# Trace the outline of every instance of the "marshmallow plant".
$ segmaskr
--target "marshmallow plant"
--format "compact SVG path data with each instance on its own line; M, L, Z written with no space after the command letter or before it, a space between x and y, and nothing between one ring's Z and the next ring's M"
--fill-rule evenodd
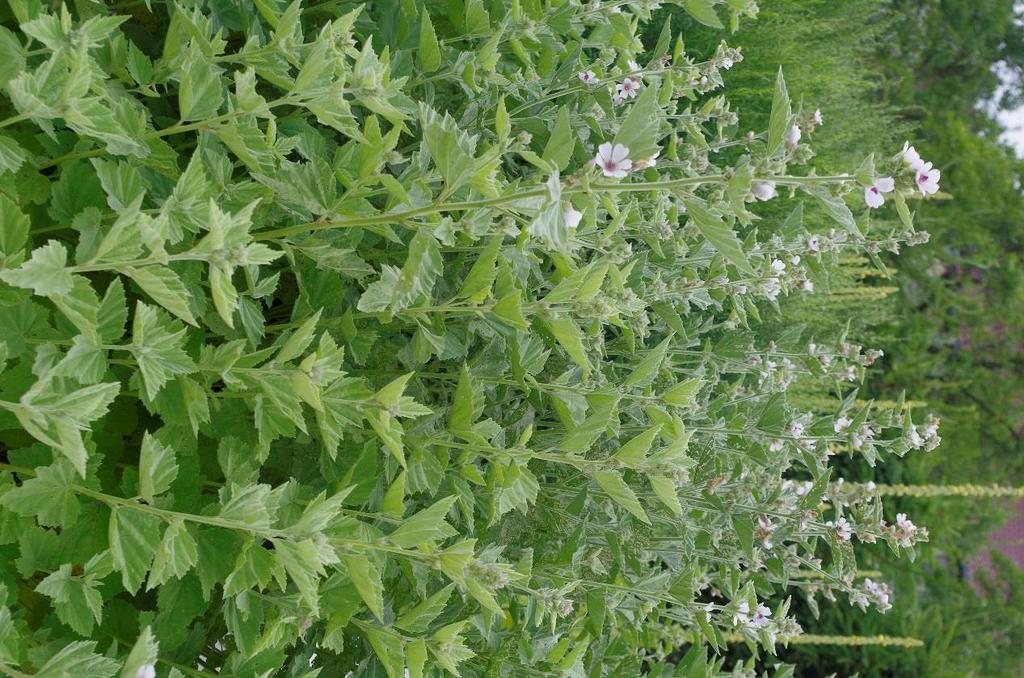
M855 388L879 353L792 324L767 344L755 334L763 316L783 314L787 295L824 293L837 258L921 242L907 200L934 195L940 174L909 148L877 171L871 158L853 175L819 176L808 163L812 137L829 130L822 114L794 111L780 71L767 130L743 131L723 89L725 72L743 60L740 50L723 44L706 58L688 54L667 23L656 45L640 44L637 31L658 3L452 0L354 3L260 1L244 12L226 2L16 2L0 30L0 533L0 669L12 676L339 676L632 675L665 670L670 628L720 651L731 633L772 654L776 639L800 636L789 597L845 599L860 607L897 605L884 582L858 581L854 547L877 540L908 554L927 533L904 515L887 516L876 493L838 489L829 464L835 453L876 458L935 447L937 422L857 400ZM710 27L756 13L753 1L687 0L684 8ZM796 377L839 395L826 414L790 405L786 391ZM702 651L691 655L691 673L716 674L724 661ZM791 207L784 219L759 217L767 200ZM894 208L900 220L875 221L867 208ZM803 219L805 202L832 220Z

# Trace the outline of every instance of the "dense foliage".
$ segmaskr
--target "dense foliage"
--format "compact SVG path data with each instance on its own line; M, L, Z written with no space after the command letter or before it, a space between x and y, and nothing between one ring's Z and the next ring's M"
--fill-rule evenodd
M12 675L428 675L708 675L723 667L712 653L739 638L767 657L802 630L789 608L839 596L860 608L890 608L890 588L857 572L854 539L910 553L926 533L903 514L885 513L872 485L832 478L833 454L854 455L867 463L938 445L937 422L897 402L875 407L855 390L880 352L785 314L779 301L846 287L840 263L927 240L912 227L911 199L936 193L938 174L911 150L890 146L819 176L808 140L829 133L815 106L795 104L772 64L770 111L749 134L722 93L723 75L744 57L724 42L699 59L665 20L654 39L640 40L653 3L493 2L253 3L258 12L240 12L229 2L53 6L18 0L1 28L0 292L5 370L0 376L0 577L0 663ZM749 0L685 0L687 19L718 31L756 13ZM685 641L694 649L676 664L674 652Z

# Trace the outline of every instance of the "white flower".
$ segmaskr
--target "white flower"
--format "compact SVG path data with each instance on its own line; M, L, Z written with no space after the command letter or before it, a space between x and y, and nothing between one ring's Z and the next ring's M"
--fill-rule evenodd
M784 449L785 443L782 439L774 439L770 444L768 449L772 452L778 452Z
M823 125L823 117L820 109L816 109L810 117L811 122L815 125Z
M763 295L770 301L775 301L778 297L781 291L781 284L778 278L769 278L763 282Z
M583 212L576 211L570 203L564 208L564 217L566 224L570 229L578 227L579 224L583 216Z
M871 208L879 208L884 202L883 194L888 193L893 191L895 187L895 180L891 177L880 177L875 179L872 185L864 189L864 196L866 204Z
M907 168L915 172L915 173L924 166L924 162L919 154L913 146L909 145L909 142L905 142L902 151L900 152L900 156Z
M745 624L745 625L750 623L749 612L749 604L744 600L737 605L737 609L733 616L733 625Z
M900 513L896 517L895 530L894 535L898 544L903 547L910 547L915 543L918 530L917 526L907 518L906 514Z
M933 168L932 163L924 163L915 173L917 186L921 193L925 196L933 194L939 190L940 170Z
M789 258L789 263L795 266L799 264L802 258L798 255L794 255Z
M811 280L805 279L800 284L801 289L806 292L811 292L815 289L813 283Z
M869 482L865 483L865 487L868 491L873 492L876 490L877 486L875 482L873 481L867 481Z
M801 140L802 134L800 128L796 125L791 125L787 133L786 145L791 148L795 148Z
M627 64L630 72L635 72L643 70L641 66L637 62L633 60L628 60Z
M811 235L808 239L807 244L808 250L816 253L820 252L821 244L820 237L817 235Z
M704 609L706 621L710 622L712 619L712 615L714 611L714 604L709 603L702 608Z
M596 74L591 70L586 70L588 71L583 71L578 74L578 77L581 82L588 85L593 84L597 81Z
M841 432L847 428L852 422L852 420L845 416L840 416L834 423L834 431L837 433Z
M781 274L785 271L786 267L785 263L780 260L776 259L771 262L771 268L773 272L777 274Z
M762 629L769 625L772 612L769 608L763 605L758 605L748 623L752 628Z
M616 94L624 99L635 97L640 87L640 83L631 78L626 78L624 81L616 85Z
M136 678L155 678L156 674L156 670L154 665L150 664L145 664L138 668L136 674Z
M723 57L718 64L721 69L728 70L732 68L735 62L732 58L728 57Z
M923 446L924 440L918 431L916 426L910 426L907 432L906 436L908 444L914 449L918 449Z
M753 181L751 185L751 190L756 200L761 201L768 201L776 196L776 186L774 182L766 181Z
M789 431L791 435L795 437L799 437L803 434L804 430L804 424L798 421L792 421L789 427Z
M844 518L840 517L835 522L829 521L826 524L835 530L837 538L842 541L849 541L851 538L853 533L851 524Z
M622 96L615 94L617 95L614 95L612 100L613 106L619 106L623 104L625 100Z
M634 163L628 158L629 150L626 146L619 144L604 143L599 146L597 154L594 161L606 177L621 178L625 177L632 168Z

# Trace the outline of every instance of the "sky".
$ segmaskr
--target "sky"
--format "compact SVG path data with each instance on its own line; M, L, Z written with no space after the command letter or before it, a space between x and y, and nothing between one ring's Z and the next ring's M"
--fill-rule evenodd
M1001 140L1015 148L1018 157L1024 157L1024 107L1008 111L1001 111L996 114L997 119L1005 126L1006 130L1001 136Z

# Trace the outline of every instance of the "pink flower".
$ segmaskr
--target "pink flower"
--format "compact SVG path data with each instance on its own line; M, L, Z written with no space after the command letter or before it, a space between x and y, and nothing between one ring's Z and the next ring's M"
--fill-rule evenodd
M621 144L604 143L599 146L597 154L595 158L595 163L601 170L605 177L622 178L626 176L633 166L633 162L629 158L629 148Z
M933 168L932 163L924 163L916 170L915 175L917 186L921 193L925 196L933 194L939 190L940 170Z
M578 77L581 82L587 85L594 84L597 80L595 73L591 70L586 70L588 71L583 71L578 74Z
M895 183L893 177L881 177L875 179L872 185L864 189L864 195L865 201L869 208L877 208L884 204L884 199L883 194L894 191Z
M641 85L635 80L631 78L626 78L624 81L616 85L616 94L624 99L635 97Z

